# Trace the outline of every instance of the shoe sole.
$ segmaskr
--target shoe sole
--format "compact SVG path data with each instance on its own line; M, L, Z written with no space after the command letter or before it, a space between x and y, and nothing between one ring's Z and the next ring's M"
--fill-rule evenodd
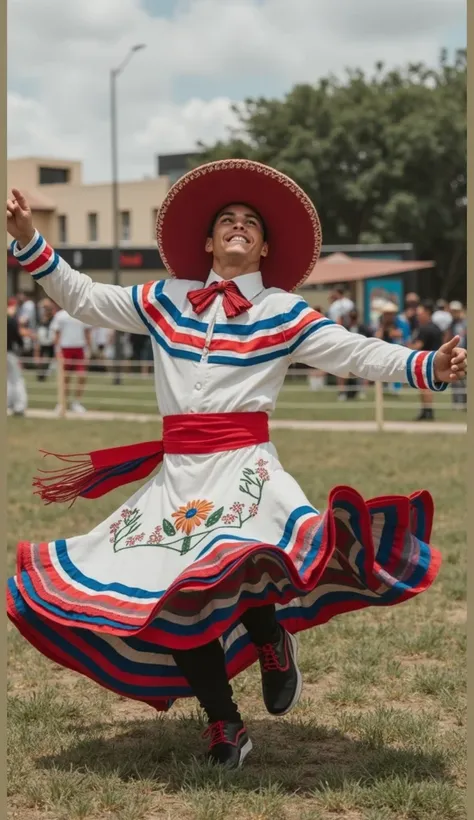
M268 713L276 717L280 717L289 713L297 704L301 696L303 683L302 676L298 666L298 654L299 646L297 638L292 633L286 632L289 642L289 650L296 669L297 679L297 683L294 696L287 708L283 711L279 712L270 712Z
M225 768L232 769L241 768L248 754L252 751L253 747L252 741L249 738L240 750L239 755L239 759L237 763L233 764L229 763L220 763L217 761L212 761L214 765L218 766L219 764Z
M239 769L242 765L245 759L251 751L253 747L253 745L251 739L249 738L245 744L243 746L240 751L240 757L238 765Z

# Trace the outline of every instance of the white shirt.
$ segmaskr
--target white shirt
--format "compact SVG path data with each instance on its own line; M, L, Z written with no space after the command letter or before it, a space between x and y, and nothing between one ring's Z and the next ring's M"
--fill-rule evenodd
M36 325L36 306L33 300L26 300L18 309L18 314L17 312L18 320L22 323L26 323L29 328L34 329Z
M451 314L447 311L443 310L438 310L433 313L432 318L433 323L435 323L443 333L447 331L450 327L452 323L452 318Z
M77 348L85 348L87 344L86 333L89 326L85 324L80 320L72 316L65 310L60 310L53 319L51 325L51 332L60 332L59 343L60 349Z
M204 286L200 281L169 279L126 288L95 282L88 276L74 270L36 233L30 244L20 251L15 242L11 248L19 261L41 284L49 296L79 321L95 326L151 336L154 356L156 397L162 415L174 414L261 411L272 413L290 364L299 363L342 377L351 375L372 381L405 382L421 389L442 390L446 385L434 385L434 353L411 351L405 347L351 333L313 310L299 295L277 288L264 288L260 272L239 276L235 280L244 296L253 303L250 309L234 319L226 319L222 294L198 317L187 297L188 291ZM221 278L212 270L206 285Z
M327 315L333 322L337 322L353 310L355 306L353 302L347 297L343 297L333 302L328 309Z
M37 332L37 340L38 344L45 347L48 346L53 346L55 341L54 316L48 324L42 323L38 325Z
M91 333L91 340L93 349L96 350L102 347L106 347L110 340L111 333L109 329L104 328L94 327Z

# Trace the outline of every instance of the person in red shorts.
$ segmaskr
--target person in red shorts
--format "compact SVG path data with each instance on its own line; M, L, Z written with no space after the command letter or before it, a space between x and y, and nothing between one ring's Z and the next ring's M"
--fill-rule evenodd
M85 408L81 402L87 378L87 354L91 342L90 327L79 320L71 316L64 310L60 310L54 318L52 325L55 335L56 356L64 361L66 403L69 399L71 376L72 371L76 373L76 380L75 399L71 401L70 409L76 413L85 413Z

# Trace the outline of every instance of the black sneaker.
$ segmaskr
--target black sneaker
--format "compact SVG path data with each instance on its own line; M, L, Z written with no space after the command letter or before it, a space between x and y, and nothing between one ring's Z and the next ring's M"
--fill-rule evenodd
M258 648L262 679L262 688L265 705L269 713L276 716L280 716L289 712L297 703L300 697L302 689L302 677L297 662L298 643L296 637L280 627L281 631L280 637L276 643L270 643Z
M219 721L209 725L202 737L210 737L208 757L210 762L226 766L230 768L239 768L252 748L252 743L242 722L234 723L226 721Z

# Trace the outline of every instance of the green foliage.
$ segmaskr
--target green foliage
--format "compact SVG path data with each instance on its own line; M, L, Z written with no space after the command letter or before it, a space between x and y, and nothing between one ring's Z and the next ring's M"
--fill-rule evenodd
M443 50L436 69L417 62L398 70L386 70L383 63L378 63L370 77L356 70L348 71L343 81L332 76L322 79L315 85L303 84L295 86L283 99L248 99L238 110L241 129L231 133L229 141L201 147L199 162L229 157L246 157L269 164L294 178L314 201L321 217L324 239L327 244L352 243L414 242L417 257L437 261L438 291L447 297L466 272L466 51L458 51L452 61Z

